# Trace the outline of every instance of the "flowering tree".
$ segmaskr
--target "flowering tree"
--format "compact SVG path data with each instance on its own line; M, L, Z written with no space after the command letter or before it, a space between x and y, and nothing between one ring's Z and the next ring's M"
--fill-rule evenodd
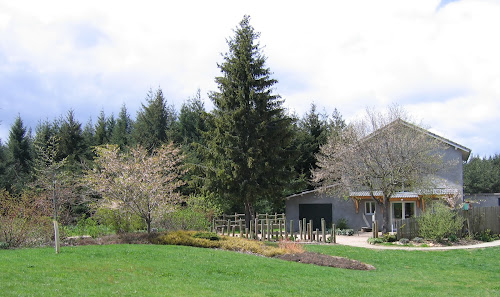
M383 232L387 233L390 216L390 199L395 192L407 190L422 192L428 191L434 183L430 178L447 164L443 162L441 153L443 145L433 137L429 137L425 130L416 125L403 120L408 118L405 112L397 106L392 106L387 114L368 111L366 120L351 124L339 134L329 138L326 144L320 148L320 152L317 156L317 168L313 173L313 181L326 187L330 190L344 196L349 196L351 192L360 191L368 191L373 200L383 209ZM376 198L376 194L381 192L382 196L380 200Z
M175 148L173 144L164 145L150 153L142 147L131 148L129 152L121 152L117 145L98 146L95 150L96 155L94 168L87 171L84 179L91 188L103 196L102 207L117 208L137 214L146 222L148 234L151 230L151 223L160 213L172 210L176 203L180 203L183 198L176 190L185 183L180 179L185 172L181 165L183 158L179 149Z

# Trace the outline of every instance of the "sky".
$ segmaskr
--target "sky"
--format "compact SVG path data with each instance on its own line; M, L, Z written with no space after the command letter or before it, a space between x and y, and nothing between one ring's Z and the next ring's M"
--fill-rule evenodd
M367 108L385 109L392 104L398 104L431 131L471 149L473 154L484 157L500 153L500 41L498 37L500 25L500 0L430 0L408 1L403 0L299 1L196 1L192 0L174 1L52 1L0 0L0 139L6 144L10 127L18 115L34 131L38 122L58 118L73 109L78 120L84 125L91 119L95 122L101 110L107 115L117 115L124 103L134 119L149 90L161 87L168 102L179 110L184 101L194 96L199 88L208 111L213 107L207 93L218 90L213 78L220 75L217 65L228 48L226 40L234 35L234 30L245 14L251 16L251 24L261 35L259 40L269 68L278 82L274 89L285 101L285 107L300 116L309 110L312 102L329 114L336 108L348 122L359 118Z

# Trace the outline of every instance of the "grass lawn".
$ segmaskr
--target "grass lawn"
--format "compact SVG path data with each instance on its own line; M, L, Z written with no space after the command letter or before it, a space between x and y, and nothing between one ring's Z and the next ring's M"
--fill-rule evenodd
M52 248L0 250L0 296L7 296L400 296L500 296L500 248L493 248L473 250L425 251L373 250L341 246L308 246L307 250L333 255L344 256L374 265L378 269L374 271L356 271L302 264L226 251L177 246L141 245L109 245L95 246L63 247L60 255L55 255Z

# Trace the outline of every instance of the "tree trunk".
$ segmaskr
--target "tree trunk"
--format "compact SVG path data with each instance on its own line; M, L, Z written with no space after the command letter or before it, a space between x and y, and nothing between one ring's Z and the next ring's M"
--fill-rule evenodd
M149 213L148 216L146 219L147 229L147 230L148 235L151 231L151 217Z
M391 214L390 207L390 203L389 199L385 199L384 197L384 206L382 210L383 212L383 219L382 234L385 234L389 232L390 215Z
M253 219L254 215L254 211L252 203L248 201L245 201L245 224L246 228L250 228L250 223Z

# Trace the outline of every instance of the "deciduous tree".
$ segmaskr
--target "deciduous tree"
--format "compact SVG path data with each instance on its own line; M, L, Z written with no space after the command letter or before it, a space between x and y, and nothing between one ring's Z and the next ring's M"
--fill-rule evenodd
M427 177L434 176L444 165L441 152L442 144L438 141L424 132L426 131L417 125L401 120L407 118L406 114L400 107L392 106L387 114L368 111L366 119L349 125L337 136L333 135L326 144L322 146L318 155L318 169L313 172L313 180L319 184L340 196L348 197L351 192L358 191L368 191L372 198L383 208L383 233L387 232L390 218L390 199L393 194L404 189L408 190L429 189L432 185ZM375 199L375 191L382 191L382 200Z
M144 148L139 146L122 153L117 145L107 145L96 148L95 168L87 171L84 180L91 188L102 195L102 207L117 208L134 213L141 217L147 225L147 231L151 232L151 224L161 214L172 210L174 206L184 199L176 190L185 183L180 179L185 172L182 166L182 156L179 149L175 148L173 144L161 146L150 153Z

